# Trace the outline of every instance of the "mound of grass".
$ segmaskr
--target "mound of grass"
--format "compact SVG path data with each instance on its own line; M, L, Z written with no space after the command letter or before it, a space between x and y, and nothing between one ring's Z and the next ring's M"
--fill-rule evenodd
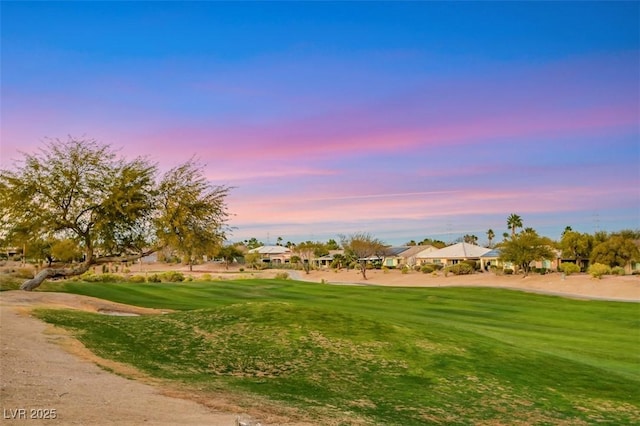
M74 331L87 347L104 357L133 365L151 375L176 381L196 389L248 392L302 408L305 412L330 413L345 424L358 421L368 424L475 424L479 423L570 424L593 423L632 424L640 422L640 384L637 304L579 301L491 289L407 289L368 287L323 286L286 280L248 280L211 283L111 285L64 283L67 290L145 306L183 310L168 315L145 317L112 317L88 313L56 310L37 311L44 320Z

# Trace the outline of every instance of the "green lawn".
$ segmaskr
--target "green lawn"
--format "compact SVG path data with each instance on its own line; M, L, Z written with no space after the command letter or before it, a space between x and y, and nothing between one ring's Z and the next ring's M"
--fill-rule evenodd
M285 280L240 280L173 284L91 284L72 282L47 286L51 289L89 295L133 305L178 310L172 314L142 317L116 317L73 311L41 310L36 313L45 320L74 331L81 341L100 356L133 365L146 373L202 392L222 390L254 395L298 408L316 418L317 423L414 424L640 424L640 304L582 301L485 288L396 288L322 285Z

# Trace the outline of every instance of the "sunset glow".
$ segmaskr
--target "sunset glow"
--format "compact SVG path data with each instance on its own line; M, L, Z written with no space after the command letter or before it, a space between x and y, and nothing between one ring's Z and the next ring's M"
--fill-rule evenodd
M233 242L256 236L261 241L325 239L358 231L368 232L393 245L429 237L448 240L472 232L484 243L486 230L492 228L499 237L507 229L506 218L512 212L543 234L557 239L566 225L583 232L640 227L640 2L479 2L475 3L433 2L273 2L2 2L2 100L0 166L8 168L20 153L36 151L45 138L90 137L111 144L127 156L146 156L166 169L195 156L207 165L207 176L213 183L234 186L229 199Z

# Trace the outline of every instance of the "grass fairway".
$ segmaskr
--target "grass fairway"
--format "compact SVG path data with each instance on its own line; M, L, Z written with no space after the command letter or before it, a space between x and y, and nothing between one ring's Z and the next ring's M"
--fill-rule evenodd
M47 321L72 330L85 345L103 357L131 364L151 375L202 391L248 392L301 409L321 424L548 424L640 424L640 309L639 304L576 300L483 288L396 288L322 285L285 280L243 280L180 284L59 284L55 289L147 307L176 309L175 313L160 316L119 317L64 310L41 310L36 313Z

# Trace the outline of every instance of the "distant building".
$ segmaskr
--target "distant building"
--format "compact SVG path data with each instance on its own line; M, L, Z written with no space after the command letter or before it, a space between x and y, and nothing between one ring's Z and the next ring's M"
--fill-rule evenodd
M248 253L255 253L259 254L263 263L270 263L279 264L290 263L290 261L292 254L291 250L289 248L282 246L264 246L258 247L254 249L249 250Z

